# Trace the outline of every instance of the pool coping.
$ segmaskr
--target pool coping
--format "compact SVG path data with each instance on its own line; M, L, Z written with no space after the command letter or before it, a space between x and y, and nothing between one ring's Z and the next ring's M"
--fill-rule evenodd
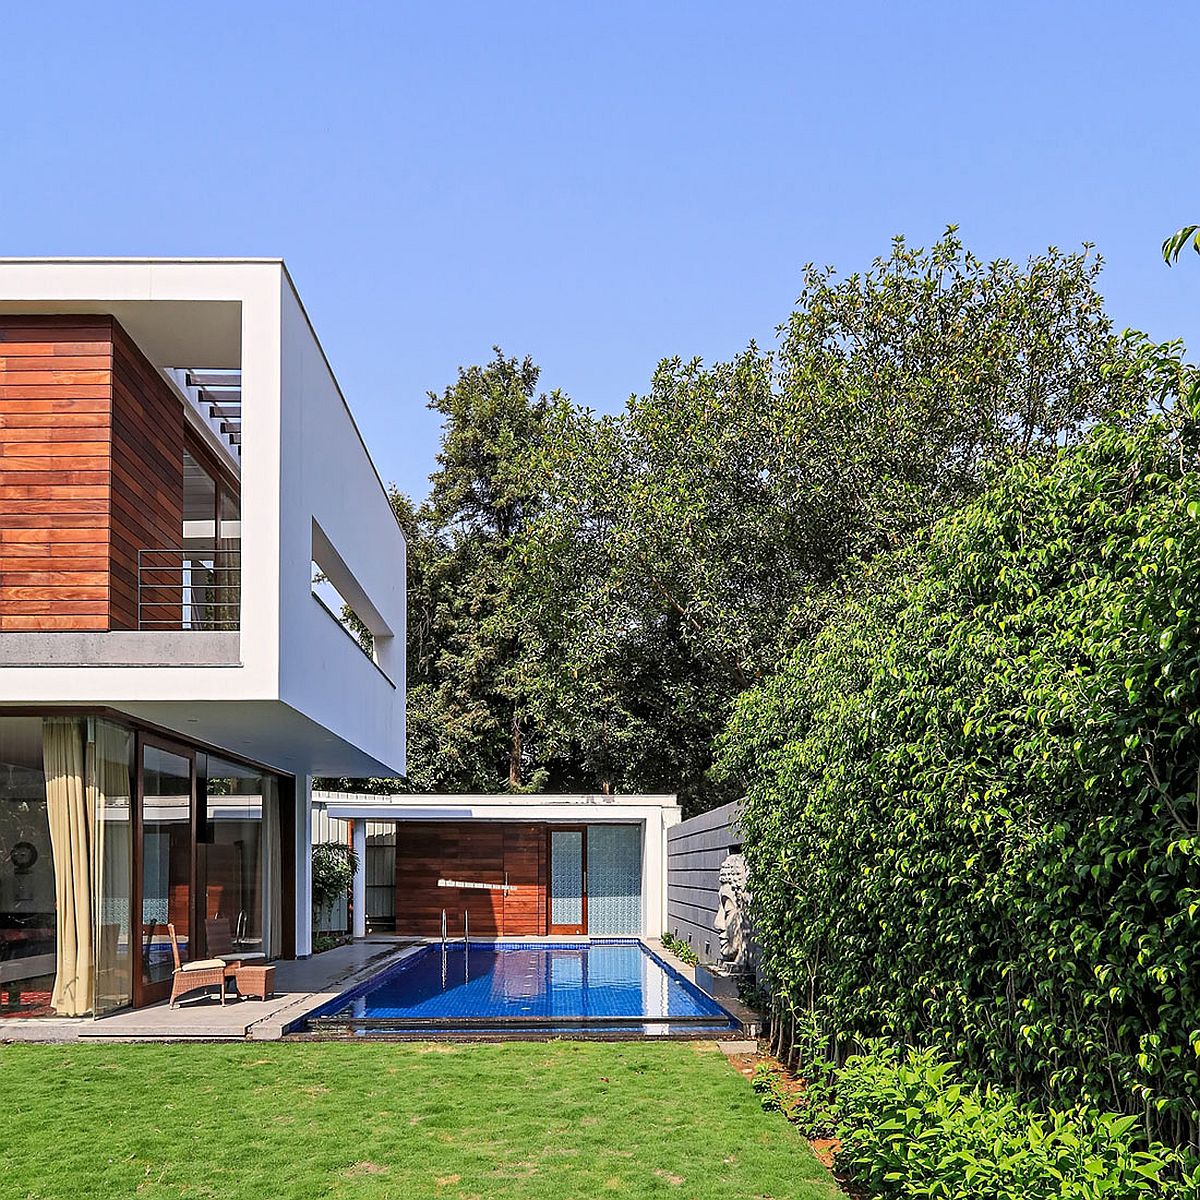
M741 1036L749 1039L762 1036L764 1020L762 1013L748 1006L735 994L716 996L707 988L701 985L697 977L701 968L710 973L702 964L687 964L657 938L641 938L643 942L650 946L652 951L674 968L677 972L687 978L738 1021L741 1027Z

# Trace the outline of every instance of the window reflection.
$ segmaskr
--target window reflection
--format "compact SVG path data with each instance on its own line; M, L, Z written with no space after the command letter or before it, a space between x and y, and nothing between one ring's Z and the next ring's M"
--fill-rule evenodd
M0 1016L49 1015L56 967L56 920L54 859L50 839L43 760L43 733L41 717L0 717Z
M206 882L205 913L212 934L208 941L224 946L227 937L233 951L273 953L268 943L263 900L265 891L264 868L265 850L264 809L274 809L274 777L211 755L208 760L207 809L208 843L204 849ZM268 813L267 826L274 825L273 814Z
M148 743L144 748L142 830L142 978L147 985L170 980L174 964L167 925L174 925L182 960L193 958L194 934L190 927L191 831L191 759Z

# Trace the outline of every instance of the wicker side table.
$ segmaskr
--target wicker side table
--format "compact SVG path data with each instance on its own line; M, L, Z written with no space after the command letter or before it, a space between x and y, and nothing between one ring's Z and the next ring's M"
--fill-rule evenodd
M275 965L259 964L240 964L235 970L236 987L239 995L244 997L254 996L264 1000L275 995L274 983Z

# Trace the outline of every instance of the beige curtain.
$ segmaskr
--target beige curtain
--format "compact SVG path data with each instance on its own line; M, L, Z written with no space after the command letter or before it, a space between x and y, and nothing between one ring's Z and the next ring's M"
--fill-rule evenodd
M43 750L48 814L55 873L57 943L56 974L51 1004L58 1015L81 1016L93 1009L94 952L91 904L91 889L94 867L92 839L93 821L92 805L85 779L85 743L82 724L78 719L48 718L43 721Z
M265 866L264 875L267 892L266 901L266 933L264 949L270 959L278 959L282 950L282 845L279 803L278 780L272 775L264 775L262 779L263 821Z

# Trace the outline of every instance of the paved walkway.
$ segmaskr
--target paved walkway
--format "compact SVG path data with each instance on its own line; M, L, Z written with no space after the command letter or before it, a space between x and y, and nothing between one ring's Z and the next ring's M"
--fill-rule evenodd
M0 1020L0 1041L66 1042L80 1040L278 1040L304 1014L418 947L405 939L374 937L332 949L309 959L276 962L276 996L266 1001L228 997L224 1006L207 994L182 999L178 1008L172 1010L166 1002L138 1010L128 1010L94 1020L90 1018L40 1018Z

